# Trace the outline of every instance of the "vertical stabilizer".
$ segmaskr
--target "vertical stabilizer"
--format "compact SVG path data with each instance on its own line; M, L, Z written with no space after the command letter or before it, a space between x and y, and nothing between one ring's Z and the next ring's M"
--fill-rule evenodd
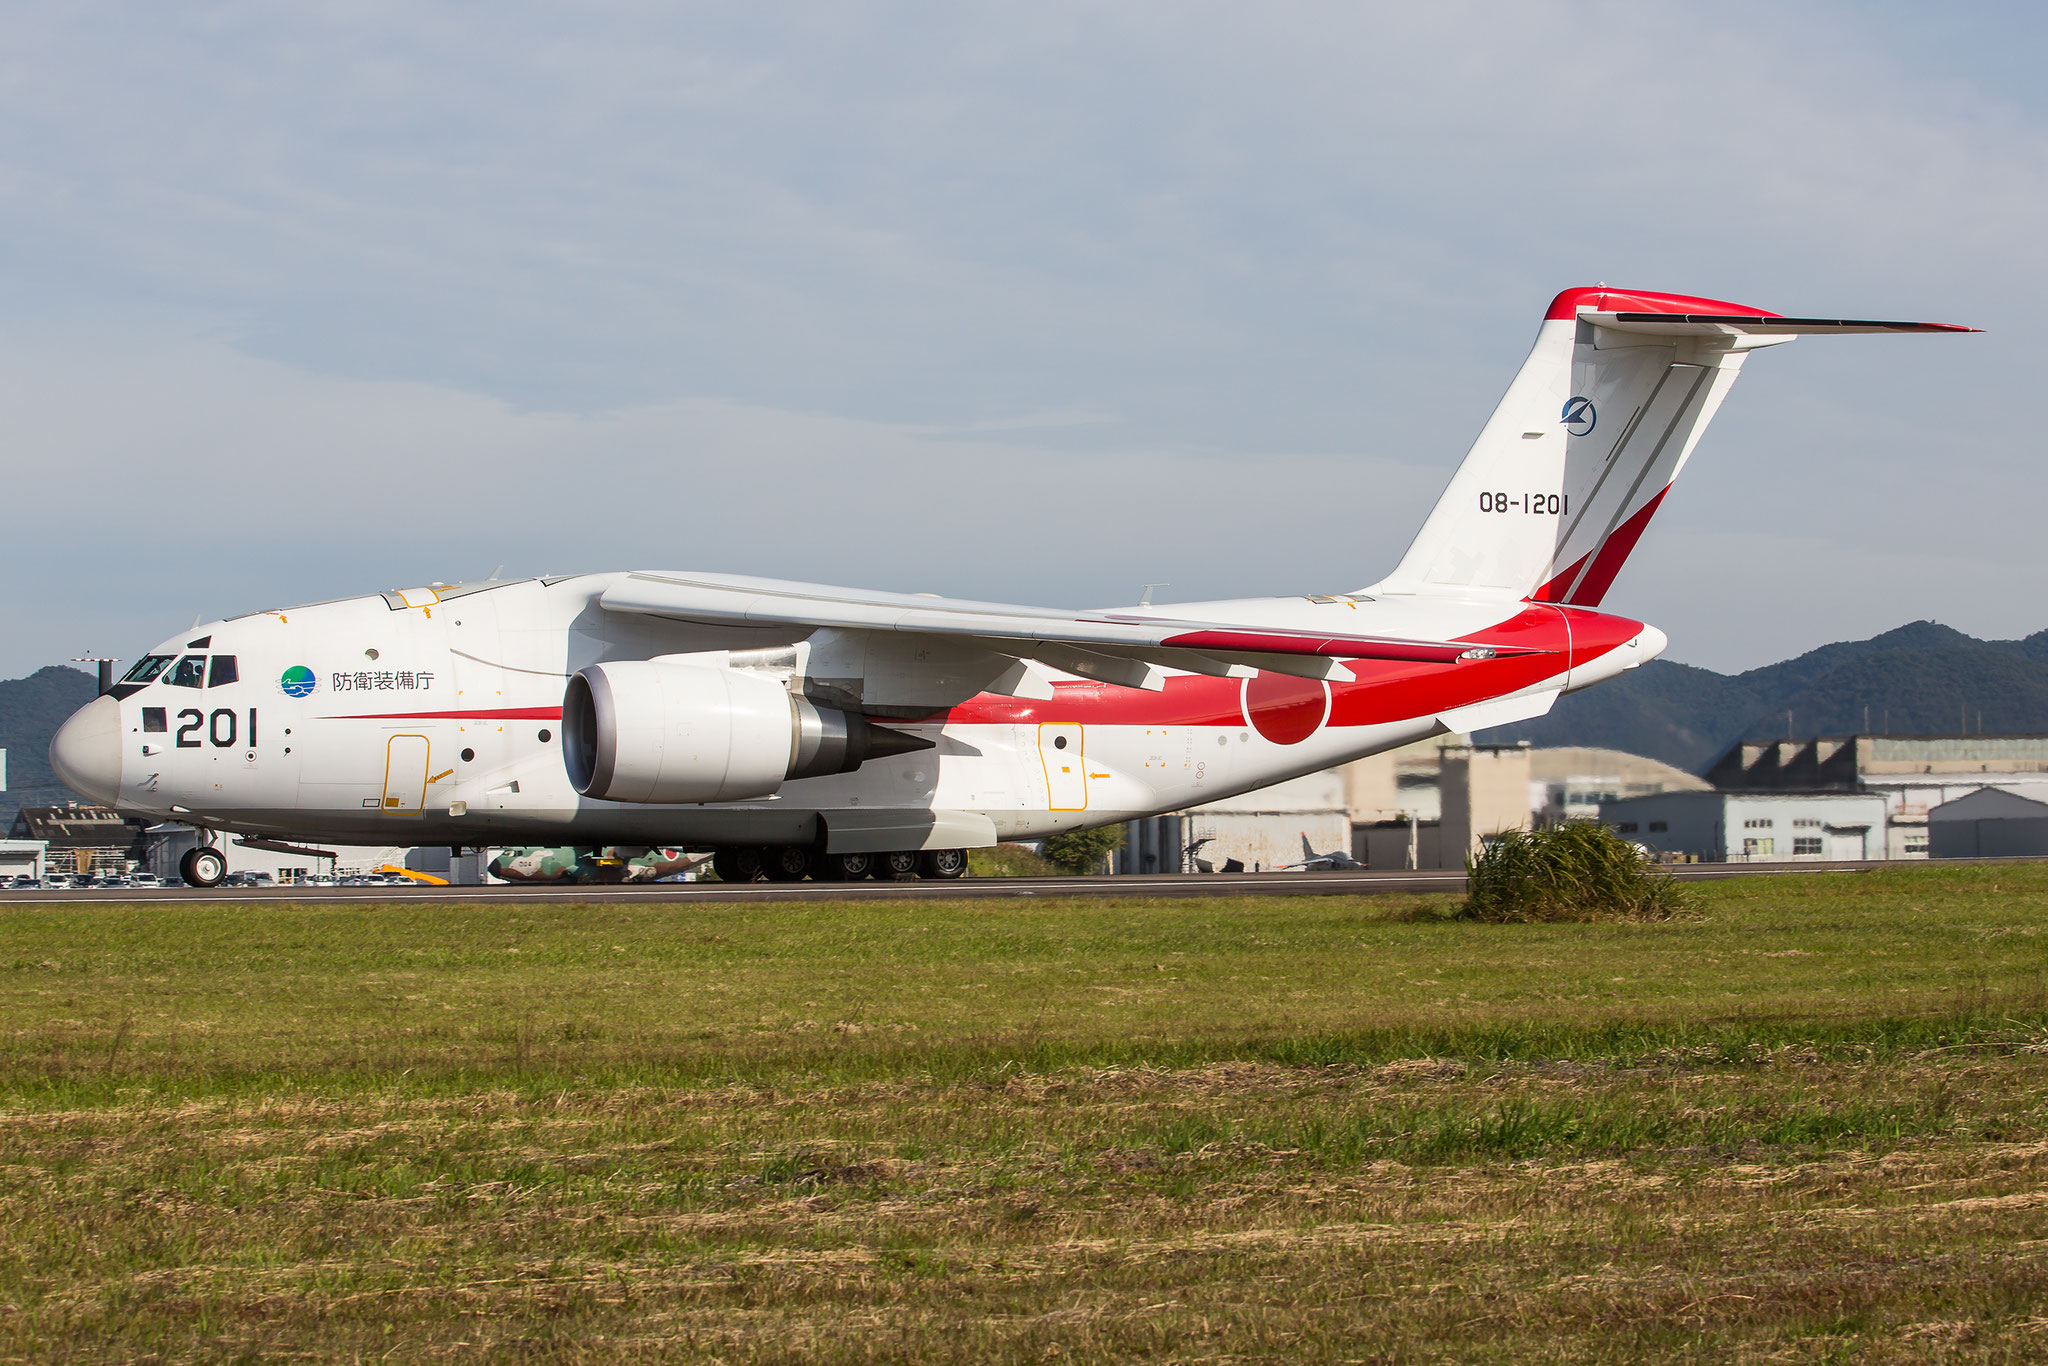
M1731 386L1748 350L1791 338L1716 331L1679 335L1616 330L1597 321L1627 311L1675 318L1692 315L1770 317L1751 308L1684 296L1580 288L1563 292L1551 305L1531 353L1395 572L1372 591L1489 597L1597 604Z
M1808 334L1970 332L1976 329L1945 324L1789 317L1725 302L1688 296L1602 288L1567 289L1552 301L1532 352L1394 573L1365 592L1534 600L1597 607L1726 395L1748 352Z

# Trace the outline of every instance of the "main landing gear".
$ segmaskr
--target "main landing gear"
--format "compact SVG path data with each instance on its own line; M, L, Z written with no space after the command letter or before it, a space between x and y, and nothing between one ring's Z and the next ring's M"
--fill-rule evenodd
M968 855L965 849L906 851L877 854L820 854L805 846L786 845L782 846L724 846L713 852L712 867L725 882L795 882L810 878L817 881L850 882L872 877L881 880L907 880L913 878L948 880L962 877L968 872Z
M179 862L179 874L186 884L201 888L217 887L225 878L227 871L224 855L218 849L210 847L198 847L184 853Z

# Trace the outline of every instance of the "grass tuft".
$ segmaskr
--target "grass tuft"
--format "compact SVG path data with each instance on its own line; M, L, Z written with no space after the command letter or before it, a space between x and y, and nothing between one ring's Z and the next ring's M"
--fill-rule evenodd
M1639 848L1596 822L1569 822L1533 832L1511 831L1492 838L1478 857L1468 861L1468 895L1460 910L1461 917L1492 923L1618 920L1654 921L1671 919L1689 907L1684 891L1668 874L1645 858Z
M1026 846L1014 843L1003 843L990 848L969 850L969 873L977 878L1052 876L1061 870Z

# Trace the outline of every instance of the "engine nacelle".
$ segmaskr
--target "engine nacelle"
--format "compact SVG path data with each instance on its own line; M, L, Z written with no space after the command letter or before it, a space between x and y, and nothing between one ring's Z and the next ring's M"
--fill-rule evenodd
M853 771L869 758L933 747L930 741L870 724L861 716L813 705L768 675L699 664L654 660L607 663L586 667L570 678L564 698L561 741L569 778L577 793L594 799L657 804L736 801L773 795L785 781Z

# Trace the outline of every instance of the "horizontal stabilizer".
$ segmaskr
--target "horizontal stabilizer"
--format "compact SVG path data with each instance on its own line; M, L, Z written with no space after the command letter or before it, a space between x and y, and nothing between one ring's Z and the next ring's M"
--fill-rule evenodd
M1863 333L1968 333L1980 330L1955 324L1917 322L1797 318L1766 314L1603 312L1588 310L1578 313L1579 319L1605 329L1665 337L1690 336L1758 336L1837 335Z

